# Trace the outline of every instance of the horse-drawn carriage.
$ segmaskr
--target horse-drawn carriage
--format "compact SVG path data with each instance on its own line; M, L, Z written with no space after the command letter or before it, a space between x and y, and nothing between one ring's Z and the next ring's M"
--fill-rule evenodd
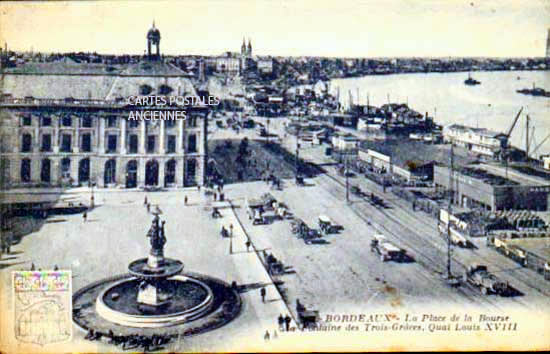
M321 234L316 230L309 227L303 220L299 219L294 219L291 223L292 233L296 235L299 238L303 239L305 244L311 244L317 239L321 237Z
M327 235L331 233L336 233L340 231L343 227L340 225L333 222L328 216L324 215L320 215L318 219L318 223L320 231L324 234Z

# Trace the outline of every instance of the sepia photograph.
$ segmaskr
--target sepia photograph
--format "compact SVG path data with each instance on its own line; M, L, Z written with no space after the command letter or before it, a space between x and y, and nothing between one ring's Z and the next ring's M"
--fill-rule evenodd
M138 0L8 1L0 1L0 353L242 352L550 351L550 2L546 0Z

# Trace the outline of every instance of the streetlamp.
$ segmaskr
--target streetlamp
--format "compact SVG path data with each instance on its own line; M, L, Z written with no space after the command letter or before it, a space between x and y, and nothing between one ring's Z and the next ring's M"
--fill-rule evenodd
M94 190L93 189L94 185L94 181L93 183L91 179L89 182L90 190L90 195L91 193L90 200L90 207L92 210L95 206Z
M233 245L232 241L233 235L233 224L230 224L230 231L229 236L230 240L229 247L229 254L231 255L233 252Z

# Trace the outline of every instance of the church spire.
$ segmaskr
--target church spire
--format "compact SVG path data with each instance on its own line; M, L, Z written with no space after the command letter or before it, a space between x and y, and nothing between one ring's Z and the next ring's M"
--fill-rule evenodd
M241 55L245 55L246 53L247 47L246 49L246 44L245 37L243 37L243 41L241 47Z

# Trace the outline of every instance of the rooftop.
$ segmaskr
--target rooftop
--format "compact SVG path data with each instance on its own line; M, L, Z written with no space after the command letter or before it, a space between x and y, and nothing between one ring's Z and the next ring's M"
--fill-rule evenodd
M456 130L464 132L470 132L477 135L489 137L495 137L501 135L503 135L503 133L494 131L484 128L475 128L462 125L458 124L452 124L445 127L445 130Z
M403 140L396 140L374 141L365 140L360 143L360 148L364 150L369 149L388 156L392 157L392 163L402 167L406 167L408 162L415 162L417 165L434 161L443 165L448 165L450 160L449 145L438 145L426 144L422 142ZM462 155L459 149L455 148L455 153L454 160L457 165L466 165L475 161L475 157L468 156L466 152Z
M469 167L463 167L455 169L463 175L472 177L474 178L483 180L487 184L495 186L510 185L519 185L520 183L488 172L484 170L479 168Z

